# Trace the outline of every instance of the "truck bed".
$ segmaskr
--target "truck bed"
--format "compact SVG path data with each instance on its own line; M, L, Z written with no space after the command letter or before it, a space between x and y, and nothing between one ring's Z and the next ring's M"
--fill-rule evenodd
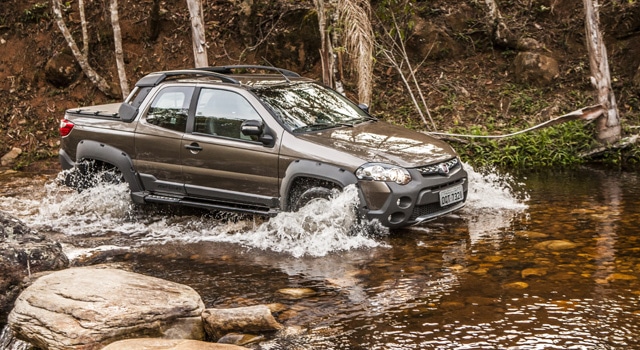
M121 103L110 103L112 104L107 104L91 106L73 108L66 111L67 114L70 115L93 116L105 118L119 118L118 111Z

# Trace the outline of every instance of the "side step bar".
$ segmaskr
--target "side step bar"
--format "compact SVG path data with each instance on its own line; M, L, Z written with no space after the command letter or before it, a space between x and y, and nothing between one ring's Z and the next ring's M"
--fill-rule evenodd
M178 197L157 195L144 192L135 192L131 194L132 200L136 203L152 203L187 206L205 209L236 212L247 213L264 216L268 216L272 217L277 215L279 211L275 209L245 204L220 202L204 201L196 200L186 197Z

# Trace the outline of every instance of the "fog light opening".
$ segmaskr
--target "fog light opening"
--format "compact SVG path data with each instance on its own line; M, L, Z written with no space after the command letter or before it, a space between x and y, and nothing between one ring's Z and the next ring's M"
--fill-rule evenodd
M399 198L396 203L399 208L404 209L408 208L411 206L412 202L411 198L406 196L402 196L404 197Z
M389 214L388 220L390 223L395 224L401 223L405 218L407 216L402 212L396 212L390 215Z

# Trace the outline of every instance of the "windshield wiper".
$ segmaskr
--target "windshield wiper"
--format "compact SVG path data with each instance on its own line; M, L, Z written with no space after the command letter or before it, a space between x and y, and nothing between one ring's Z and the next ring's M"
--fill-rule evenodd
M334 124L322 123L317 123L315 124L311 124L299 127L296 128L292 130L293 132L302 131L306 131L317 130L326 129L334 127Z
M319 123L311 124L299 127L292 130L294 132L301 131L305 131L320 130L333 128L338 127L352 127L355 125L351 123L337 122L339 123Z

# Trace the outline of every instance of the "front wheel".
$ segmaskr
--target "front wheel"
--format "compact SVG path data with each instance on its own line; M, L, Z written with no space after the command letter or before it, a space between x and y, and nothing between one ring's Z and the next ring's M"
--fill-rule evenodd
M328 203L333 196L333 192L330 188L319 186L311 187L303 191L295 198L293 198L291 205L291 211L298 211L303 207L311 203L318 202L324 202Z

